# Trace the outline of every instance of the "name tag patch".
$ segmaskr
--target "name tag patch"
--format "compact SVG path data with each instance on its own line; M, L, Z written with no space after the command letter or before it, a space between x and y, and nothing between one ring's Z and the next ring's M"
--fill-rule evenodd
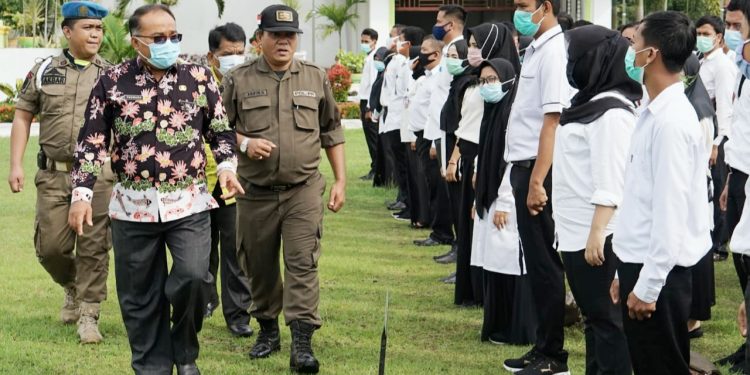
M66 84L66 75L67 71L63 69L63 71L53 67L49 69L44 72L41 78L41 85L62 85Z
M312 91L300 90L296 91L294 91L293 94L294 97L307 97L316 98L317 96L316 92Z
M260 89L258 90L254 90L249 92L245 94L245 97L252 97L267 96L267 90L265 89Z
M122 97L124 100L133 101L141 101L143 100L143 96L141 95L132 95L124 94L126 95L122 95Z

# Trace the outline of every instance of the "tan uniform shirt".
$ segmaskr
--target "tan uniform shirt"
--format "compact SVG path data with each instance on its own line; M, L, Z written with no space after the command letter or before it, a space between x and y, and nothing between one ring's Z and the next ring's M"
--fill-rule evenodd
M40 126L39 142L48 158L63 162L72 162L78 136L85 119L85 113L91 91L97 81L100 74L109 64L99 56L95 57L89 66L80 69L72 63L63 52L49 61L45 60L36 64L29 73L19 94L16 108L38 115ZM43 66L43 71L39 71Z
M261 160L250 159L247 154L239 153L238 174L242 180L261 186L265 186L301 183L317 173L320 160L320 148L329 148L345 141L339 113L325 71L307 62L295 60L281 78L270 67L262 57L254 61L244 63L230 72L223 80L223 99L229 121L239 134L253 138L261 138L271 141L277 146L268 158Z

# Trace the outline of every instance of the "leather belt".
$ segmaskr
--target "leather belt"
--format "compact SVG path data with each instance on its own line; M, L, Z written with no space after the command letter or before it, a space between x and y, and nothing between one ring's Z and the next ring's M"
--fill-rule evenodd
M71 162L65 162L48 159L48 169L52 171L65 172L70 172L72 169L73 163Z
M254 184L250 184L252 188L260 190L275 192L283 192L288 191L292 189L306 184L307 180L294 184L279 185L275 185L263 186Z
M528 169L534 168L533 167L535 163L535 160L524 160L520 161L515 161L511 162L512 165Z

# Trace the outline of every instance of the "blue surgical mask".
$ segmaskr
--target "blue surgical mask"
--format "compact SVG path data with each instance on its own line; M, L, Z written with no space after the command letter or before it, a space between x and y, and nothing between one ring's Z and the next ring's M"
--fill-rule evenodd
M746 61L743 56L743 48L737 47L738 52L736 54L735 61L740 71L746 78L750 78L750 62ZM745 41L739 46L744 46L745 44L750 43L750 41Z
M540 27L542 20L539 21L539 23L534 23L532 20L533 15L543 8L540 6L536 11L532 12L517 10L514 13L513 22L514 20L514 25L518 32L525 36L534 36L538 31Z
M161 44L154 43L148 44L151 58L147 58L142 55L140 56L144 58L154 67L161 70L165 70L173 66L176 62L180 52L180 43L173 43L170 39Z
M369 43L361 43L360 48L363 53L368 54L372 51L372 49Z
M645 68L648 64L644 65L643 67L639 67L635 66L635 61L637 54L652 48L653 47L648 47L643 49L639 51L635 51L631 45L628 50L625 56L625 69L629 77L640 84L643 84Z
M480 86L480 95L485 102L494 104L500 102L507 94L509 90L503 90L503 86L506 84L514 81L514 79L504 82L497 82L484 84Z
M228 55L226 56L221 56L217 58L219 62L219 72L223 75L227 74L227 72L236 66L241 64L245 62L245 55Z
M726 30L724 37L727 47L732 50L735 51L742 45L744 41L740 32L736 30Z
M378 72L383 72L385 69L385 63L382 61L374 60L373 62L374 66Z

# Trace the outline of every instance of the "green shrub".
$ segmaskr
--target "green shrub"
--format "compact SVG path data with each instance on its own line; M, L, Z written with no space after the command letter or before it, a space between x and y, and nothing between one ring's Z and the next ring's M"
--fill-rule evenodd
M339 63L347 68L350 72L354 74L358 74L362 73L364 62L366 55L363 53L359 53L347 52L340 50L336 56Z

